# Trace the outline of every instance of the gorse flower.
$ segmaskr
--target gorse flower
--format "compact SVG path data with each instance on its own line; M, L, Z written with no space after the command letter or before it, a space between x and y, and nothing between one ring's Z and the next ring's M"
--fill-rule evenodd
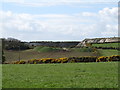
M77 57L68 57L70 58L65 57L56 59L52 58L48 58L36 59L32 59L27 61L23 61L23 60L13 62L13 64L35 64L50 63L71 63L86 62L103 62L116 61L120 61L120 55L114 55L112 56L108 56L110 57L104 56L97 57L95 56L91 56Z

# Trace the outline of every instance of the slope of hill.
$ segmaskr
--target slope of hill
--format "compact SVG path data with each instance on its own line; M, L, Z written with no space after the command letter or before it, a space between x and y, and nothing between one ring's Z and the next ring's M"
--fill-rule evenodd
M118 48L119 47L119 43L101 43L99 44L92 44L93 47L109 47Z
M46 47L42 47L38 46L40 47L35 47L34 50L40 52L49 52L60 51L62 49L58 48Z
M87 46L86 44L88 44L89 42L89 44L102 43L116 43L120 42L120 37L114 37L110 38L99 38L89 39L85 39L76 46L76 47L80 47Z

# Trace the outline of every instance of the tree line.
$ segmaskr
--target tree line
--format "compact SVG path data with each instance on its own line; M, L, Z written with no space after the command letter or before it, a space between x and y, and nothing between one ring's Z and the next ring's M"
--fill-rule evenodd
M26 44L26 42L23 42L17 39L11 38L6 38L8 39L2 38L3 42L3 49L8 50L22 50L29 49L29 45Z

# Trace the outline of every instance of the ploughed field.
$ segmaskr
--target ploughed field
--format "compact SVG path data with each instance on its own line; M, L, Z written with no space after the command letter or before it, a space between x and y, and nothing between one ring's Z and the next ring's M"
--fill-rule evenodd
M20 51L4 50L4 54L6 59L6 62L17 61L20 59L21 60L39 59L44 58L56 58L71 57L87 56L106 56L119 55L120 51L119 50L111 49L98 49L92 48L93 47L104 47L119 48L119 45L120 43L104 43L102 44L93 44L92 43L92 47L90 47L90 46L87 48L61 48L47 47L39 46L32 49L24 50Z
M6 62L17 61L20 59L21 60L37 59L46 58L57 58L68 57L72 57L87 56L98 56L98 54L93 52L92 50L86 49L72 49L67 51L59 49L57 49L51 48L53 49L49 48L47 48L43 47L45 48L40 49L42 48L38 48L27 50L19 51L15 51L5 50L4 52L6 60Z
M2 67L2 87L5 88L118 88L118 62L96 62L93 63L74 63L56 64L3 64Z

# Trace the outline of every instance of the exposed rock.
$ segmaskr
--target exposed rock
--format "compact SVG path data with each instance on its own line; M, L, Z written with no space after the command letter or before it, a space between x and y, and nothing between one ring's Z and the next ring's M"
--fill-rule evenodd
M90 39L86 39L79 43L76 47L81 47L86 46L86 44L90 43L88 44L99 43L109 43L116 42L120 42L120 37L113 37L111 38L98 38Z
M110 38L112 39L108 38L104 41L107 42L116 42L120 41L120 38L116 39L117 38Z

